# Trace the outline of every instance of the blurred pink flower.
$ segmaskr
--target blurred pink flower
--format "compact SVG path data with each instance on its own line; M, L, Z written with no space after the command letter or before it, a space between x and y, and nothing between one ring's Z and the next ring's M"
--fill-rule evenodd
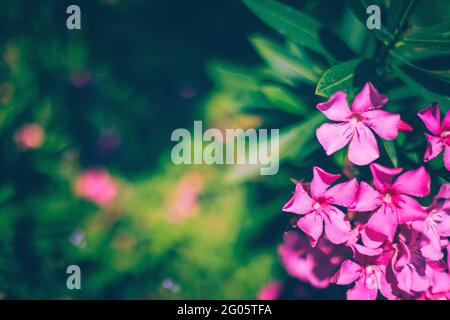
M198 212L199 208L198 198L203 190L204 182L204 177L200 174L196 172L190 172L181 178L174 191L169 197L168 201L168 218L173 222L178 222L190 216L194 215Z
M394 176L402 172L403 168L388 168L375 163L369 166L373 176L374 190L367 182L361 182L353 204L348 209L358 212L365 212L374 211L368 221L365 231L367 236L376 242L381 243L386 239L393 243L395 233L398 225L418 220L424 220L426 217L426 212L418 202L411 196L420 197L424 197L430 193L430 176L424 167L409 171L402 174L393 182Z
M397 136L399 130L412 131L411 127L400 119L400 115L380 110L388 102L388 98L377 91L369 81L353 101L351 110L350 110L345 92L339 91L332 95L328 101L318 104L317 107L333 123L324 123L317 129L316 134L319 142L325 150L327 155L330 155L349 144L348 157L351 162L357 165L366 165L379 158L379 152L377 142L372 130L385 140L394 140Z
M319 240L316 247L312 247L306 237L296 232L288 232L285 237L283 244L279 246L278 251L282 262L288 274L300 280L308 283L317 288L325 288L329 286L331 277L336 271L339 265L345 258L345 247L337 247L323 238Z
M14 140L18 146L24 149L35 149L39 148L42 144L44 140L44 131L42 127L38 124L34 123L31 123L26 125L21 128L15 133Z
M418 112L418 115L428 129L433 134L425 134L427 141L427 147L424 156L424 161L427 162L441 153L444 148L444 164L447 170L450 170L450 148L449 150L450 142L450 113L447 112L441 126L440 115L440 109L439 104L432 104Z
M282 290L282 286L280 283L276 282L272 282L267 284L261 288L258 294L258 300L276 300L280 295Z
M325 233L328 239L333 243L338 244L346 242L349 236L351 227L349 221L343 212L333 205L337 205L347 207L353 202L354 196L358 188L356 178L330 187L342 175L329 173L314 165L313 170L313 178L310 187L310 196L304 189L301 183L297 183L294 195L283 207L283 211L303 215L298 221L297 226L309 236L313 247L315 245L322 234L325 225Z
M75 188L77 195L88 200L93 202L101 206L105 205L109 203L116 198L119 190L118 182L105 170L101 169L89 169L80 175L77 179L75 184Z

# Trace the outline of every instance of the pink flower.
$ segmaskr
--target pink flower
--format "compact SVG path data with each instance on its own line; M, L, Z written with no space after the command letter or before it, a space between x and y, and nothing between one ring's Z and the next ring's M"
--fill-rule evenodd
M425 211L417 201L411 196L423 197L429 194L430 190L430 177L427 171L423 167L403 173L393 182L394 176L399 174L404 170L401 168L389 168L376 164L371 164L370 169L372 173L375 189L365 182L361 182L354 202L349 209L358 212L364 212L375 211L368 220L365 230L368 237L375 243L381 244L386 239L393 243L395 233L398 225L418 220L424 220L427 215Z
M446 245L447 240L445 238L450 237L450 184L446 183L441 186L438 194L434 197L432 205L427 208L428 215L425 220L412 222L412 228L422 233L423 235L421 239L421 252L424 257L433 261L437 261L443 258L442 246Z
M356 179L341 183L331 187L331 184L340 178L341 174L331 174L316 166L313 169L313 178L310 187L310 196L304 189L301 183L297 183L294 195L283 207L283 211L303 215L298 221L297 226L308 235L313 246L315 246L323 231L323 227L325 224L325 234L330 241L336 244L345 243L348 239L351 227L349 221L343 212L334 206L335 205L346 207L351 204L358 187Z
M336 271L340 263L344 260L345 254L345 247L336 248L333 244L323 238L320 239L316 247L312 247L305 236L296 232L288 232L285 237L284 243L278 247L278 251L282 262L288 274L291 276L308 283L317 288L325 288L329 286L331 277Z
M425 134L427 141L427 147L424 156L424 161L427 162L440 154L444 148L444 164L447 170L450 170L450 151L449 147L450 143L450 113L447 112L441 126L440 115L440 109L439 104L432 104L425 108L418 113L419 118L423 121L425 125L432 134Z
M393 270L397 280L397 284L398 288L409 294L413 294L413 292L422 292L428 289L430 285L429 279L426 273L426 259L422 256L420 248L419 233L413 229L403 226L399 235L398 243L395 244L395 252L392 261Z
M181 178L173 193L168 194L167 203L166 208L167 206L168 221L176 223L195 215L200 209L199 197L204 188L204 176L197 172L190 172Z
M280 283L276 282L271 282L264 286L259 292L258 296L258 300L276 300L280 295L282 291L282 286Z
M332 278L332 282L341 285L348 285L355 282L354 287L347 291L347 300L376 300L379 290L384 297L391 299L396 298L392 293L392 288L387 278L387 266L392 255L392 250L383 250L382 248L372 249L356 244L352 246L354 253L354 261L349 259L344 261L337 272Z
M425 298L432 300L450 300L450 276L446 270L445 263L439 262L429 262L427 266L426 271L427 275L430 280L430 286L425 293Z
M79 196L95 203L101 206L105 205L111 202L117 196L118 192L118 184L116 180L106 171L101 169L90 169L81 174L77 179L75 185L75 190L78 196Z
M35 123L31 123L24 126L15 133L14 139L18 146L24 149L35 149L39 148L42 144L44 140L44 130L40 125Z
M320 143L325 150L327 155L330 155L349 144L348 157L351 162L357 165L366 165L379 158L379 152L377 142L372 130L385 140L392 140L396 138L399 130L412 131L411 127L401 120L399 114L390 113L380 109L387 103L388 98L377 91L369 81L353 101L351 111L348 105L346 95L343 91L339 91L332 95L328 101L318 104L317 107L326 117L335 122L322 124L316 131L316 135Z

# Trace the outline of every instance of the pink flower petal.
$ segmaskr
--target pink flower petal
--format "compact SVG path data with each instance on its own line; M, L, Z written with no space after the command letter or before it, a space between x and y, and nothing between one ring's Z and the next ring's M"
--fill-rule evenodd
M411 294L412 280L412 273L411 269L407 266L404 266L401 271L396 273L397 282L397 286L403 291L407 293Z
M398 124L398 130L401 131L405 131L409 132L413 131L413 129L409 124L404 121L400 119L399 123Z
M402 174L398 177L393 185L396 190L402 193L410 195L419 197L423 197L427 196L430 192L430 177L428 173L423 166L416 169L406 172Z
M435 135L439 135L441 130L439 104L432 104L427 107L423 109L417 114L419 118L423 121L426 127Z
M302 231L303 231L313 240L311 245L314 247L322 233L323 229L323 221L322 217L318 214L314 212L312 213L306 214L306 215L298 220L297 225Z
M405 224L406 222L410 222L420 220L424 220L427 216L427 214L420 204L413 198L405 195L400 195L398 203L397 202L398 222L401 224Z
M397 214L392 206L387 206L383 204L371 217L368 222L366 227L372 231L380 235L384 235L390 242L393 242L394 237L397 227L398 223L397 218Z
M450 183L445 183L441 185L439 191L436 195L433 200L433 205L436 205L439 200L442 199L450 200Z
M356 244L352 246L352 247L354 254L354 256L357 260L358 262L361 258L361 254L363 256L367 256L372 257L380 255L383 251L383 248L371 248L358 244Z
M401 168L390 168L374 163L370 165L370 169L372 173L373 177L373 181L376 188L381 192L385 191L385 186L391 184L394 176L399 174L404 170Z
M358 185L357 180L354 178L346 182L340 183L334 186L327 190L324 194L329 199L330 203L346 207L353 203L356 193L358 189Z
M443 159L445 168L449 171L450 171L450 151L449 146L445 146L444 150L444 154Z
M370 211L374 210L381 205L381 197L380 193L371 187L367 182L361 181L353 203L349 209L355 211L359 212Z
M382 106L388 102L388 98L384 95L380 94L373 86L370 82L367 82L360 93L354 99L352 104L352 108L353 112L363 112L368 110L381 108Z
M349 260L345 260L341 265L339 269L336 273L332 278L332 282L333 282L339 285L346 285L350 284L354 282L358 279L360 278L362 272L362 268L360 265L353 261Z
M303 188L302 183L297 183L296 186L294 195L291 198L283 207L282 210L285 212L290 212L298 214L305 214L313 210L313 205L314 201L310 197Z
M380 137L386 140L392 140L396 138L398 134L399 129L400 115L388 112L381 110L372 110L363 113L364 120L363 121L366 125L376 132Z
M441 219L441 221L438 226L438 231L441 237L450 237L450 215L446 214L448 213L443 213Z
M355 284L355 286L347 291L347 299L350 300L375 300L377 296L378 292L378 289L370 289L366 287L365 283L364 278L360 278Z
M417 292L425 291L429 286L429 281L425 275L425 274L421 275L409 265L406 265L401 271L397 273L398 287L402 290L408 293L411 293L411 290Z
M446 292L450 291L450 276L447 272L437 271L439 270L434 270L432 277L432 286L433 284L432 290L431 288L432 293Z
M339 174L335 174L329 173L322 169L314 165L313 170L313 179L312 179L310 188L311 190L311 195L316 199L324 194L326 190L330 187L331 184L341 177L341 175Z
M385 241L385 236L372 231L370 229L364 228L361 231L361 240L365 247L373 249L379 248Z
M338 91L330 97L328 101L317 104L317 109L321 111L328 119L335 121L346 121L346 119L352 115L352 113L348 105L346 95L344 91Z
M325 224L325 233L327 237L332 243L336 244L340 244L346 242L349 238L350 233L351 229L350 221L348 219L345 214L336 208L333 207L329 209L331 210L327 210L325 220L324 218Z
M355 130L355 131L352 139L349 146L348 157L351 162L357 165L366 165L374 161L379 157L379 153L376 139L374 135L369 128L364 125L362 125Z
M442 259L443 255L441 248L439 231L433 226L429 224L425 221L416 221L412 223L412 228L419 231L423 234L420 251L423 256L428 259L434 261L438 261Z
M427 145L426 150L424 156L424 161L427 162L435 157L440 154L443 148L443 144L441 138L430 135L425 133L425 136L427 140Z
M450 113L448 110L443 120L441 128L441 131L446 131L450 130Z
M319 142L322 146L328 156L339 150L343 148L348 144L351 139L353 135L353 130L346 121L341 123L325 123L320 126L316 131L316 136Z

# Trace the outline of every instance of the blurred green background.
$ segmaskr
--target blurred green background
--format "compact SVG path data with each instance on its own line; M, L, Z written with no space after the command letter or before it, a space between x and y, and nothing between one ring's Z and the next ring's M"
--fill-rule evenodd
M240 1L168 1L164 0L28 1L3 0L0 4L0 142L0 296L7 299L100 298L128 299L139 298L256 298L259 287L271 279L276 255L273 243L262 244L250 238L261 235L260 223L277 215L277 208L270 214L251 211L245 200L247 190L239 186L224 185L220 168L173 166L170 160L170 132L179 127L191 128L194 119L202 119L211 84L206 71L206 63L213 58L223 58L242 63L254 63L258 60L247 40L248 32L262 25ZM75 186L78 176L92 168L107 171L118 184L119 193L108 205L98 205L77 195ZM45 133L40 147L28 147L18 140L16 133L29 124L38 124ZM66 267L72 264L80 265L82 273L82 291L66 289ZM67 30L66 25L66 7L75 3L81 7L82 30ZM281 226L273 233L275 238L281 238ZM223 119L218 113L212 118Z
M99 0L73 1L49 0L41 1L1 0L0 9L0 299L198 299L202 298L253 299L267 283L285 283L284 298L306 297L298 286L306 287L284 273L276 251L290 220L279 209L289 197L293 184L288 180L309 173L313 158L323 163L323 152L311 144L296 148L297 137L312 132L321 119L307 117L322 98L315 96L313 87L330 63L309 51L315 62L306 66L307 81L264 59L274 46L259 34L267 34L279 41L280 36L263 23L240 1ZM206 126L215 128L288 127L300 121L308 125L290 133L284 144L292 161L285 163L277 176L254 176L245 168L233 170L226 166L174 166L170 159L170 135L175 128L193 129L193 120L204 120ZM282 1L312 15L342 36L352 30L351 48L360 54L372 55L376 45L343 1ZM419 26L428 26L448 18L448 1L427 1L413 18ZM381 92L397 89L398 101L418 108L423 103L404 90L392 79L381 82ZM68 290L66 286L66 267L73 264L80 266L82 273L82 290ZM66 29L66 7L75 3L81 7L82 30ZM284 45L296 59L303 60L302 49L288 40ZM338 154L331 162L332 170L343 161ZM310 298L322 297L308 287Z

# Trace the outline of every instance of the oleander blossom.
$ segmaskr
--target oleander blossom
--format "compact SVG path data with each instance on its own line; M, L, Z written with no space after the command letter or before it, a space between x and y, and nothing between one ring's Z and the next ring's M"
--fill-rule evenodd
M373 182L375 189L365 182L361 182L354 202L349 209L356 212L373 212L368 220L365 230L366 235L371 241L364 244L370 247L379 246L386 240L393 242L395 233L398 225L425 219L428 216L425 210L414 197L424 197L428 195L430 191L430 176L424 167L402 173L403 168L388 168L375 163L369 166L373 176ZM395 181L392 181L396 175L399 175Z
M428 289L430 285L429 279L426 273L426 269L427 265L426 258L422 255L420 246L419 233L413 229L403 226L402 227L397 242L394 246L395 250L392 260L392 268L396 278L398 288L408 294L413 294L416 292L422 292Z
M302 216L297 223L298 228L305 232L309 237L312 246L314 247L325 229L325 235L332 243L337 244L343 243L347 241L350 233L351 226L349 221L345 214L334 205L346 207L353 202L355 194L358 188L357 182L354 178L348 181L331 186L342 175L338 174L331 174L316 166L313 167L313 177L309 188L310 196L305 190L301 183L296 184L295 192L291 199L284 205L283 211L287 212L291 212Z
M336 273L331 279L332 282L341 285L349 285L354 283L354 286L347 291L347 300L376 300L379 291L386 299L395 299L390 281L388 279L389 276L387 271L389 262L392 256L393 251L389 249L376 248L376 249L365 247L361 245L356 244L352 245L354 255L352 259L348 259L343 262Z
M430 260L437 261L442 259L444 255L442 249L444 247L448 244L447 238L450 237L450 183L446 183L441 186L439 192L433 199L432 203L426 210L428 214L425 220L412 222L412 228L422 233L421 242L421 252L424 257Z
M450 142L450 113L447 112L442 123L440 119L440 108L439 104L432 104L421 110L417 115L423 122L426 127L432 134L424 133L427 140L427 145L424 157L424 161L427 162L436 157L444 150L444 155L443 157L445 168L450 171L450 148L449 150Z
M392 140L396 139L399 130L409 131L413 130L409 125L402 121L399 114L391 113L380 109L388 102L388 98L377 91L369 81L363 88L353 101L351 111L348 104L346 94L342 91L338 91L332 95L328 101L317 104L317 109L321 111L331 122L322 124L316 131L317 138L328 156L343 148L349 143L348 156L349 160L354 164L359 165L366 165L379 158L379 152L377 143L374 132L383 139L388 140Z

